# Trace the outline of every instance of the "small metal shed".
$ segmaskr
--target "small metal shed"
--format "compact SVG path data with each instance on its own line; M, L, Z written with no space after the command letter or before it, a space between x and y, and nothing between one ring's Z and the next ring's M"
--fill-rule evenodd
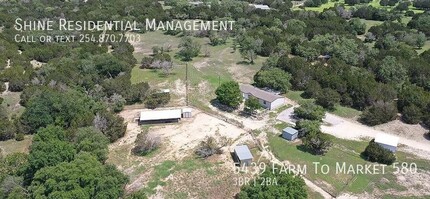
M183 108L182 111L182 118L191 118L192 116L192 109L190 108Z
M298 135L298 130L295 129L290 127L288 127L284 129L283 128L282 137L285 139L292 141L296 139L297 139Z
M244 165L246 166L250 166L252 162L253 157L249 149L246 145L239 145L241 146L236 146L234 149L234 154L239 162L239 163L242 167Z

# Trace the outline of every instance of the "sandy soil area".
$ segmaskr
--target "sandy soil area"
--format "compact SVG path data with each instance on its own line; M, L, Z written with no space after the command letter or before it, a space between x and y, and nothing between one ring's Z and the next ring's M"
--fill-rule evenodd
M109 146L110 151L117 154L122 157L115 157L120 160L111 160L112 163L116 161L117 167L129 175L134 176L126 188L127 191L133 191L142 188L149 180L153 171L152 167L164 161L168 160L179 161L193 154L195 147L208 136L213 136L217 138L224 136L230 139L232 144L223 149L224 153L217 156L218 161L224 162L224 169L233 170L232 166L233 162L230 156L230 152L236 144L253 143L251 135L242 129L217 118L193 109L193 118L183 119L178 123L172 124L151 125L149 133L160 136L162 143L160 150L156 155L147 157L140 157L132 155L129 151L132 149L137 136L142 130L135 120L138 118L141 109L127 109L118 114L128 122L126 135L122 138ZM143 172L139 172L138 169L143 167L149 168Z

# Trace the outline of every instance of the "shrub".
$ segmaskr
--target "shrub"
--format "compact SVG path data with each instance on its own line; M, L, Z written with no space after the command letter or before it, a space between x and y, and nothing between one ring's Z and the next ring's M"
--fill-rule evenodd
M328 151L333 144L330 137L326 134L319 132L311 132L303 138L303 145L314 154L317 155L323 155L328 152Z
M206 158L211 156L215 154L221 154L222 152L221 148L227 145L229 141L226 137L221 137L221 139L219 140L217 140L213 137L206 137L205 140L201 141L195 152L196 155L202 158Z
M237 108L240 104L242 101L242 95L238 83L233 81L229 81L222 84L217 88L215 93L217 96L217 100L222 104L228 106L232 108Z
M137 137L135 142L135 146L132 150L132 152L136 155L142 156L146 155L155 150L159 147L161 143L161 139L157 136L151 135L145 132L141 132Z
M149 96L148 97L145 101L145 104L147 108L154 109L158 107L166 105L170 100L170 93L166 92L167 93L154 93Z
M15 139L16 141L20 141L24 140L24 134L22 133L18 133L17 135L16 133Z
M304 137L308 134L312 132L320 132L320 123L319 121L307 120L297 120L295 128L299 131L298 133L298 137Z
M254 97L251 96L250 98L245 101L245 106L244 111L250 114L252 114L257 110L262 108L262 107L258 99Z
M333 110L335 107L335 105L339 103L341 98L341 97L338 92L332 89L328 88L324 88L318 95L316 99L316 103L327 109Z
M364 111L360 117L360 121L364 123L365 124L372 126L384 123L391 121L395 119L397 114L397 110L396 106L392 103L384 102L378 102L373 105Z
M390 165L391 164L396 160L394 153L382 147L378 144L373 141L375 140L371 140L362 155L367 158L367 160L374 162L378 162L378 163Z
M322 89L320 85L317 81L313 80L312 80L307 84L306 89L302 94L302 97L307 98L313 98L317 96L318 96Z
M412 105L407 106L403 108L402 115L402 120L407 123L410 124L418 124L421 120L423 113L422 115L421 109L416 106L412 104Z
M320 121L324 118L325 114L324 108L315 104L311 102L305 102L305 103L301 105L301 106L294 109L294 114L298 117L302 119L315 120Z

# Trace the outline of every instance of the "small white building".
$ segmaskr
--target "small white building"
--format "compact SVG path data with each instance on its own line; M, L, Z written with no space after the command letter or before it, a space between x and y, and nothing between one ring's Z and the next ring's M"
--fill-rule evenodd
M250 97L252 96L258 99L261 105L265 108L271 110L275 109L285 104L285 98L282 96L266 91L260 89L248 84L241 84L240 87L241 92L244 99L246 100Z
M182 110L180 109L173 109L169 110L147 110L141 111L139 119L139 124L145 124L164 123L172 123L179 122L182 116Z
M374 141L382 147L386 149L391 151L392 152L396 152L399 140L399 137L394 136L383 133L378 133L375 137Z
M255 8L255 9L270 10L271 9L268 5L260 4L249 4L249 6L251 6Z
M182 118L191 118L192 116L192 109L190 108L182 108Z
M234 149L235 162L236 160L238 164L239 163L240 166L250 166L252 162L253 158L252 154L249 149L247 145L239 145L241 146L236 146Z

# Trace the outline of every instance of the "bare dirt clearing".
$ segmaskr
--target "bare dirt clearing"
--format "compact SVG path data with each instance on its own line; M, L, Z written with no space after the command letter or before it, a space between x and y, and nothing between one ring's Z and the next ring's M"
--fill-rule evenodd
M122 138L109 146L110 152L108 162L115 164L121 170L130 176L130 182L125 189L130 192L147 187L152 178L157 172L155 168L159 165L167 161L172 161L179 164L193 156L195 147L207 136L212 136L217 137L224 136L230 139L234 145L252 142L252 137L246 131L210 115L206 114L195 109L193 111L193 118L185 119L176 124L153 125L147 126L139 126L135 120L142 109L123 110L119 115L123 117L128 122L126 135ZM233 163L230 154L233 145L222 148L224 153L215 157L216 166L212 169L216 172L216 176L210 172L202 172L202 169L196 168L190 175L200 183L213 183L217 182L226 185L225 182L228 182L228 176L232 175L234 170ZM136 156L131 153L135 141L137 136L142 130L142 128L149 128L149 133L160 136L162 143L162 147L153 153L143 157ZM172 171L169 178L158 179L169 183L167 187L159 187L157 191L157 196L168 194L165 190L188 189L195 189L194 186L184 186L191 182L186 180L182 182L177 180L183 179L185 174L181 171L176 173ZM238 191L239 187L232 188L231 184L222 189L227 190L223 196L233 197L232 194ZM212 189L207 189L208 193L215 194L217 190L214 184ZM184 193L195 193L190 191L183 190ZM197 195L193 195L193 197L202 198Z

